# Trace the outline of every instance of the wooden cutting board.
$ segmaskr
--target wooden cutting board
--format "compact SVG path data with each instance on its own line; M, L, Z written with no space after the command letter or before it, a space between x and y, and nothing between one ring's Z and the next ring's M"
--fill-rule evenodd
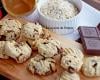
M47 76L43 76L33 75L27 70L27 64L29 60L28 59L25 63L21 64L17 64L14 60L10 59L6 60L0 59L0 74L12 80L56 80L56 79L60 74L60 73L64 71L60 66L60 62L58 63L57 64L57 72L53 74ZM60 41L64 48L65 47L75 47L81 49L82 49L82 48L81 44L78 43L74 41L67 39L64 38L60 36L53 33L51 33L52 37L52 38L57 39ZM80 70L80 74L79 72L81 80L100 80L100 77L96 78L89 78L84 76ZM37 52L33 52L33 57L35 54L39 54ZM8 16L4 18L10 17ZM24 21L22 20L21 20L22 22Z

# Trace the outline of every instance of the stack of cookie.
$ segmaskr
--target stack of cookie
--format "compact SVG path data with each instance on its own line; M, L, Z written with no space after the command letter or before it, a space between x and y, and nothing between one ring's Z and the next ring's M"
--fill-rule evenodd
M30 57L32 49L31 51L31 49L27 43L26 42L22 42L18 43L17 40L20 36L21 32L22 25L18 20L10 19L5 19L1 21L0 22L0 58L4 59L8 59L8 57L10 57L14 59L19 63L23 63L25 61Z
M31 55L32 51L32 48L31 47L35 45L33 43L37 42L38 39L42 37L44 38L48 38L50 36L49 34L45 34L45 33L49 33L44 29L43 30L42 26L36 23L35 25L35 23L31 23L21 24L18 20L14 19L5 19L1 21L0 22L0 58L4 59L8 59L10 57L14 59L14 61L15 59L17 63L22 63L26 61ZM31 44L29 43L30 41L31 43Z
M39 39L38 41L37 39L36 47L38 51L39 54L38 54L30 60L30 63L29 61L28 67L29 71L30 71L34 74L43 75L47 75L55 72L56 70L57 72L57 62L55 58L55 56L60 55L59 60L60 58L61 63L62 64L60 64L63 69L64 67L65 72L62 72L60 77L56 78L59 80L75 80L73 79L77 78L77 80L80 80L80 78L78 74L76 73L79 72L82 66L83 62L84 55L83 55L82 51L78 50L80 49L74 48L63 48L61 44L58 40L50 39Z
M35 73L39 75L46 75L51 73L56 72L57 68L56 65L56 61L55 56L59 55L62 56L61 59L61 66L66 69L66 71L70 72L71 73L78 72L80 69L83 62L82 63L83 56L81 52L82 51L77 51L77 49L72 49L68 48L69 52L67 52L67 49L63 49L60 42L59 41L54 39L50 39L50 35L48 31L47 30L42 28L42 26L37 23L29 23L29 22L25 24L21 24L18 20L10 19L6 19L2 21L1 20L0 26L1 24L0 33L0 39L4 41L1 42L2 45L0 49L2 49L0 55L2 54L1 59L2 57L6 58L10 57L14 59L18 63L22 63L24 62L31 56L32 50L37 50L38 52L38 53L35 57L31 58L31 59L28 65L28 69L34 74ZM72 62L70 64L66 64L71 60ZM72 61L73 58L76 61ZM80 56L77 55L80 54ZM69 61L67 60L68 58L69 60ZM82 58L79 58L80 57Z
M47 75L53 73L57 71L56 62L55 56L56 56L62 53L63 50L62 49L60 42L58 40L50 39L46 40L48 39L41 39L39 40L38 40L36 44L37 48L39 54L38 54L30 60L29 64L28 65L28 69L34 74L35 73L39 75Z

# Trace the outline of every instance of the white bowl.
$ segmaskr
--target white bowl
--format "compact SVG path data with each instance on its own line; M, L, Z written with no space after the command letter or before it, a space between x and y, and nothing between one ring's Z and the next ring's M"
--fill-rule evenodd
M42 5L46 5L44 4L49 0L40 0L37 6L39 16L39 20L40 24L42 24L44 26L57 33L57 34L66 35L75 31L73 30L76 29L78 26L77 27L78 23L79 19L80 21L80 16L82 9L82 0L67 0L70 1L72 3L78 8L79 12L77 15L72 18L63 20L55 20L51 18L46 17L41 11L42 10L40 10Z

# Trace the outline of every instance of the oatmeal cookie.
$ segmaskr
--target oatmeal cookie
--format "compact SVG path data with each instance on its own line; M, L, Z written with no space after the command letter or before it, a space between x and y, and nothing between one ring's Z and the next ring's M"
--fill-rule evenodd
M18 43L14 41L7 41L5 44L5 51L7 55L16 60L17 63L22 63L26 61L31 55L32 50L31 49L28 45L27 43L22 42Z
M62 55L61 62L61 66L69 72L71 73L76 72L78 72L80 70L83 63L83 53L79 50L75 48L66 48L63 53Z
M31 59L28 65L28 69L34 74L34 73L40 75L47 75L52 73L56 71L56 63L54 59L52 58L44 58L44 57L40 55L36 55L35 57Z
M76 73L70 73L66 71L62 73L60 77L57 78L57 80L80 80L80 76Z
M43 33L42 26L37 23L35 23L37 24L33 23L27 22L29 23L24 24L22 31L22 34L25 38L33 40L39 39L41 34Z
M0 22L0 40L15 40L19 38L21 32L21 28L22 26L20 22L18 20L14 19L5 19L1 21Z
M53 57L58 54L62 52L62 48L60 42L56 40L45 40L41 42L40 41L37 45L38 49L38 51L42 56L47 57Z
M82 67L82 71L85 76L90 77L95 77L100 76L100 57L95 56L93 57L89 57L85 58L84 63Z

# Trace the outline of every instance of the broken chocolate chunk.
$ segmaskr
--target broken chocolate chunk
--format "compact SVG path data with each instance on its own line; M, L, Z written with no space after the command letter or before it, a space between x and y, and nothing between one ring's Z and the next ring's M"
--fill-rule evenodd
M73 67L69 66L68 71L70 73L74 73L75 71L75 69Z
M87 53L89 54L96 55L100 54L100 40L99 39L91 38L84 38L84 42L82 43L85 45L83 45L86 52Z
M2 35L0 37L0 41L6 41L6 36Z

